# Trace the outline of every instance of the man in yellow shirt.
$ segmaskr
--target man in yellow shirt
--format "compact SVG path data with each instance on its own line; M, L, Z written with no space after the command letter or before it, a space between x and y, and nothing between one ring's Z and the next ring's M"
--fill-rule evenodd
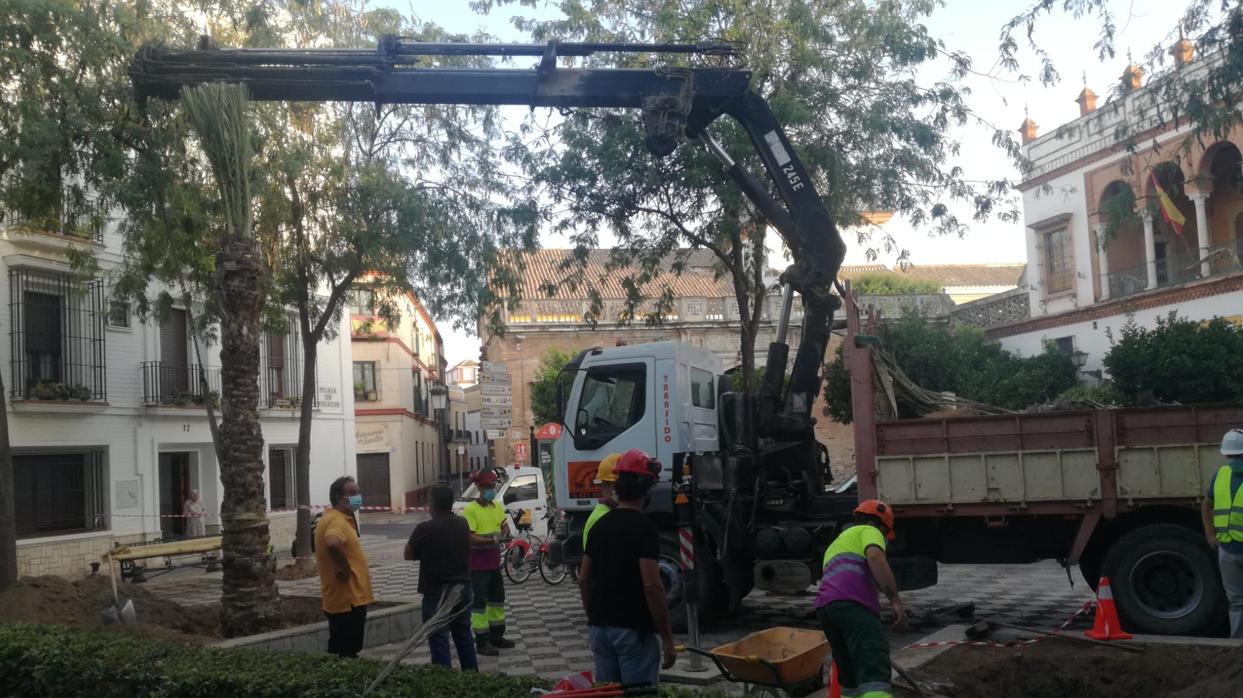
M504 507L494 501L497 495L497 476L493 470L487 468L471 477L479 492L479 496L465 507L463 513L471 533L470 565L473 596L471 622L476 641L478 656L498 656L500 649L512 648L516 644L505 638L504 581L501 572L500 538L508 536L510 531Z
M588 534L597 521L614 508L617 504L614 498L614 485L617 479L616 466L621 454L611 453L599 462L596 481L601 486L601 495L596 506L585 523L582 535L582 545L584 552L587 546Z
M367 558L361 546L354 514L362 505L362 497L354 477L344 476L331 483L329 497L332 507L324 513L315 529L315 556L321 583L322 609L329 623L328 652L343 657L356 657L363 646L367 608L374 600Z

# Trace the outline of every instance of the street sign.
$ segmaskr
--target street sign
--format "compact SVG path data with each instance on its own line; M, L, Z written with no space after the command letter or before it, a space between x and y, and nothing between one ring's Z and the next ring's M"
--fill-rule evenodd
M510 374L504 373L500 374L486 373L481 373L479 377L479 381L481 385L492 384L511 384L512 380Z
M485 435L488 440L496 440L505 438L506 431L505 428L500 428L496 429L485 429Z
M484 383L479 386L481 396L512 396L512 385L508 383Z
M481 365L481 369L483 373L498 374L508 373L507 364L502 362L497 362L483 361Z
M490 418L502 418L512 419L513 410L511 406L481 406L481 417L485 419Z
M488 430L499 430L502 434L502 436L492 437L490 438L503 438L503 431L512 425L512 418L508 417L489 418L485 417L480 419L483 427Z
M513 399L510 395L501 396L481 395L480 397L481 407L495 406L512 407Z

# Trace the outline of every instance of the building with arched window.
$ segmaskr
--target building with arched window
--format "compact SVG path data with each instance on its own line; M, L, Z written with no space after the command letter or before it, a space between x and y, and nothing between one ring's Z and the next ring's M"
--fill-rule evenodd
M1111 339L1129 319L1148 327L1171 312L1194 319L1226 318L1238 323L1243 312L1243 167L1243 129L1236 125L1223 139L1193 138L1192 126L1162 102L1162 81L1201 76L1222 58L1216 54L1192 61L1190 44L1181 43L1174 48L1175 65L1145 86L1142 71L1132 63L1124 72L1115 97L1098 109L1094 92L1085 87L1079 98L1080 118L1041 136L1029 118L1021 126L1023 151L1032 166L1019 190L1023 193L1028 253L1028 317L987 330L1008 348L1031 356L1051 341L1074 354L1085 372L1095 373L1109 349Z

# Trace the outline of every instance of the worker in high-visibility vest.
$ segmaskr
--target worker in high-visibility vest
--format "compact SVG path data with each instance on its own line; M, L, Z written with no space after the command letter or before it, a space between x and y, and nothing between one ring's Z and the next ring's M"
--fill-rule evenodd
M473 596L471 622L477 644L476 653L483 656L497 656L499 649L514 648L515 642L504 638L506 617L504 608L505 594L504 580L501 573L500 539L511 534L503 505L495 501L497 494L497 475L492 469L486 469L475 474L472 479L479 492L475 500L466 505L463 514L471 534L470 564Z
M584 526L582 537L582 547L585 552L589 532L599 519L616 507L616 502L614 498L614 485L617 479L616 466L621 454L613 453L600 460L595 480L601 489L601 495L596 506L589 516Z
M1233 428L1223 436L1220 449L1227 462L1215 474L1202 503L1202 520L1208 544L1217 549L1222 583L1228 600L1231 638L1243 640L1243 430Z
M843 530L825 552L822 577L815 600L817 618L830 645L843 698L891 698L889 644L880 620L880 608L877 592L878 587L888 598L898 627L905 622L905 608L886 556L887 541L895 538L892 508L874 499L861 502L854 510L856 524Z

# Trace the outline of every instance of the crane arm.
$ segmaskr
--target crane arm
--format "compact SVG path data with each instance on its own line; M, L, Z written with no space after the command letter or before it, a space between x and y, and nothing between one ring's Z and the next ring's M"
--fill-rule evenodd
M634 108L642 111L646 145L658 157L671 153L683 137L700 138L727 168L729 175L783 238L796 261L781 278L789 290L800 292L804 301L803 332L788 389L782 387L788 352L784 329L789 323L790 302L784 303L778 340L770 346L759 402L759 432L762 436L804 438L811 435L811 405L819 389L819 375L837 302L829 293L845 254L845 246L814 185L766 101L749 88L751 72L734 68L573 69L556 66L558 56L586 56L600 51L621 52L729 54L732 49L722 44L589 44L553 42L545 45L497 44L426 44L386 35L375 49L224 49L202 42L197 50L174 50L158 44L145 46L133 60L129 72L140 102L148 98L178 99L182 87L217 81L246 84L253 99L261 101L352 101L379 104L486 104L565 108ZM722 114L734 118L748 134L778 195L779 201L712 138L707 129ZM426 56L540 56L535 69L463 69L420 66Z

